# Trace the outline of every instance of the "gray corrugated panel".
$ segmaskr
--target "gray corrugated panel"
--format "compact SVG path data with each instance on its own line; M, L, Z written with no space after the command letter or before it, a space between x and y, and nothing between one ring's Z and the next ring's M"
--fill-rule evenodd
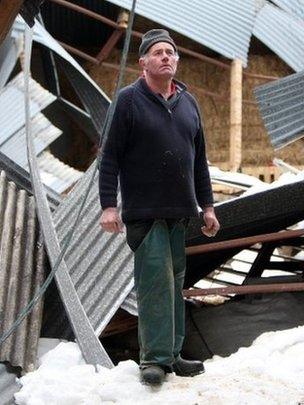
M136 7L136 12L141 15L147 18L165 26L194 40L231 59L240 58L245 66L247 65L247 57L251 35L255 17L255 0L194 0L190 2L174 0L154 0L144 1L138 0ZM131 8L132 0L107 0L112 3L127 9Z
M73 80L76 80L76 90L91 116L93 122L100 136L101 134L101 128L106 116L106 112L110 102L110 100L106 95L82 68L70 54L64 50L62 46L36 21L33 31L33 40L53 51L60 57L63 62L63 65L69 64L69 68L72 72ZM25 27L25 23L19 18L17 18L13 26L12 37L17 38L24 33ZM78 78L78 82L81 87L80 91L77 88L77 76ZM89 102L90 99L95 102ZM96 111L99 112L97 115Z
M23 190L18 190L15 184L7 181L5 172L1 172L0 181L0 247L1 251L0 262L0 305L1 311L0 334L8 330L15 320L20 312L28 303L42 283L44 276L44 250L42 245L39 241L39 232L34 199ZM42 309L43 303L39 301L32 311L16 330L0 347L0 361L7 361L14 366L19 366L28 371L32 370L35 366L38 341L40 333Z
M272 0L272 1L284 10L287 11L291 12L297 15L303 19L304 19L304 1L302 0Z
M17 374L6 364L0 363L0 405L8 405L15 404L14 398L14 394L20 390L20 386L16 381Z
M135 290L133 289L128 295L125 300L121 306L121 308L127 311L131 314L136 316L138 315L137 308L137 303Z
M46 148L56 139L62 134L62 131L56 127L49 121L45 117L42 113L37 113L32 120L32 136L33 134L35 148L37 155L41 153ZM5 141L0 147L1 152L13 160L22 167L27 167L27 158L25 136L25 126L24 126L12 136Z
M296 140L303 136L304 124L304 72L300 72L276 81L259 87L255 89L255 93L263 120L273 145L277 149L282 147Z
M43 180L43 183L60 193L64 192L79 180L83 174L83 172L77 170L65 164L56 158L48 151L43 151L38 157L38 165L40 170L44 172L42 176Z
M65 258L72 279L80 299L95 331L100 334L130 292L133 286L133 256L126 243L124 234L110 234L102 231L100 227L99 222L101 212L98 191L98 175L96 174L95 179L85 206L82 217ZM93 167L91 167L54 213L54 218L59 239L62 241L69 231L74 222L79 209L81 199L87 187L92 174Z
M0 120L1 124L0 139L0 145L1 147L12 137L19 131L24 130L25 123L24 102L24 82L23 73L21 72L0 92ZM43 88L35 81L31 78L30 85L31 111L31 117L33 118L42 110L54 101L56 97ZM59 129L56 136L60 136ZM53 139L54 134L52 134L52 141Z
M253 30L253 34L286 62L290 66L296 71L300 71L304 69L304 28L303 23L301 20L271 4L266 4L258 13Z
M20 41L11 38L10 35L7 35L5 40L2 44L0 48L0 91L6 83L16 63L18 57L21 51Z

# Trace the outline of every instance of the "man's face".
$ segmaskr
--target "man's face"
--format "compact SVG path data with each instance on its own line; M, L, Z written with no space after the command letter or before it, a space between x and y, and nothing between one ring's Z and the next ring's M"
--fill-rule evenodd
M168 79L172 78L175 74L177 69L178 57L172 45L168 43L164 42L159 42L152 46L144 57L140 58L139 62L145 73L155 78L161 78Z

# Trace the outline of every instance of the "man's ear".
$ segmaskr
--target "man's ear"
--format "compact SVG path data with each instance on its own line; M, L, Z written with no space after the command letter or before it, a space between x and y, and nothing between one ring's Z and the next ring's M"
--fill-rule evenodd
M142 56L139 60L139 64L142 69L144 70L145 68L145 58L143 57Z

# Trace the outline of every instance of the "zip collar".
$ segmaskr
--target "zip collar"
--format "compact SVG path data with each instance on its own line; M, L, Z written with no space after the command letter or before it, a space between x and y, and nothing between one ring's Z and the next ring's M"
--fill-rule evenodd
M168 101L159 96L150 89L146 82L145 78L141 77L136 80L134 84L135 88L146 96L154 100L155 101L160 102L167 109L169 99ZM173 78L173 82L175 87L176 92L174 101L172 102L171 107L175 107L174 106L178 101L183 94L187 89L186 85L183 83Z

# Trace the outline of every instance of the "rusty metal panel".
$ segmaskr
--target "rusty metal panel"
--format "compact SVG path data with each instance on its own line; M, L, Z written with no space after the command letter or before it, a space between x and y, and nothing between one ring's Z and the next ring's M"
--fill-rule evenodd
M196 0L189 2L183 2L176 0L150 0L148 1L138 1L136 8L136 13L160 24L188 37L197 42L231 59L241 59L245 67L247 64L247 57L255 16L255 0ZM107 0L110 2L119 6L131 10L132 0Z
M271 142L275 149L281 148L302 137L304 133L304 72L300 72L262 86L255 88L255 95L257 99L261 115L269 135Z
M15 184L7 180L6 173L2 171L0 177L0 226L1 230L0 241L0 306L1 310L0 317L0 334L8 330L22 310L29 302L42 283L44 276L44 247L39 241L39 231L35 207L34 198L30 196L23 190L18 190ZM26 372L35 368L38 341L40 333L42 310L43 306L40 300L32 311L25 319L16 330L0 347L0 361L6 361L15 366L22 367Z
M281 58L292 68L297 72L298 72L304 69L304 36L303 21L291 14L286 12L271 4L266 4L258 13L253 30L253 34L261 41L277 54Z

